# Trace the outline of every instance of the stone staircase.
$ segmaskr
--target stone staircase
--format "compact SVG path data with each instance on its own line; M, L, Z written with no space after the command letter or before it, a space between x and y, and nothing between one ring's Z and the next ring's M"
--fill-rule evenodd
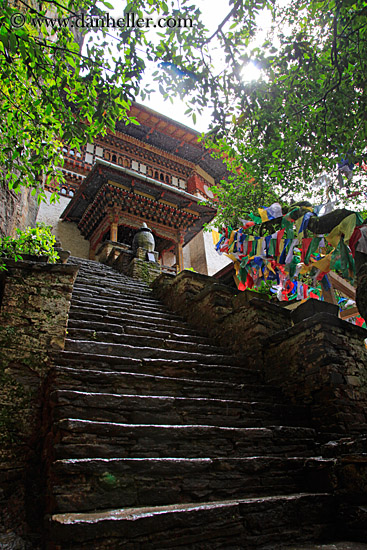
M314 431L307 427L307 411L300 407L288 406L274 388L265 386L257 373L247 369L244 358L233 357L206 337L189 328L185 323L154 298L146 285L117 273L108 267L95 262L70 258L70 262L81 264L73 292L65 351L57 354L48 387L47 433L44 452L47 476L47 550L239 549L282 548L294 542L322 540L335 537L336 504L331 493L333 460L320 458Z

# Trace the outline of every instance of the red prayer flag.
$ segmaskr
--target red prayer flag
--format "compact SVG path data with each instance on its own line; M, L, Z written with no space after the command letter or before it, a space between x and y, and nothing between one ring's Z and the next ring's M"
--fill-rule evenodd
M301 262L304 262L308 250L311 243L313 239L311 238L303 238L302 241L301 260Z

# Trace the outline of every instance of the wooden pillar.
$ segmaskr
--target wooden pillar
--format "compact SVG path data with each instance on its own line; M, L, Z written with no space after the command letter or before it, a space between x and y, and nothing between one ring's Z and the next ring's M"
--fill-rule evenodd
M178 241L176 243L175 249L176 263L176 267L177 273L183 270L184 268L183 252L183 248L184 238L182 233L180 233L178 237Z
M118 225L115 221L111 223L110 230L110 240L114 242L117 242L118 234Z

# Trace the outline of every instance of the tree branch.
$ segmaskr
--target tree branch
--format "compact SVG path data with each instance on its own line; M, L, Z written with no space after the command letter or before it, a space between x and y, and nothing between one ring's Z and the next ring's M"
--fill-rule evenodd
M204 43L204 45L208 43L219 33L220 33L223 27L231 17L235 14L242 3L242 0L238 0L235 5L232 9L223 20L220 24L217 29Z

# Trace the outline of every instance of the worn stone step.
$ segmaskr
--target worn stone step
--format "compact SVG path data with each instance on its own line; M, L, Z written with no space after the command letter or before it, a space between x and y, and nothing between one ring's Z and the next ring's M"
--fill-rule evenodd
M95 302L100 300L104 303L116 303L119 305L122 303L126 305L149 308L164 312L170 312L170 310L162 303L147 297L140 297L134 293L128 293L125 291L116 290L114 293L111 289L111 293L104 293L101 289L99 292L91 290L87 286L84 291L77 290L74 285L72 296L72 301Z
M209 457L240 457L262 455L301 456L309 456L313 454L315 446L314 441L315 433L313 429L299 427L277 426L262 428L242 428L189 425L155 425L100 422L76 419L63 419L54 423L55 458L102 458L174 457L190 458Z
M80 289L84 289L90 287L93 289L97 287L110 290L117 293L125 293L129 296L135 296L140 299L151 299L153 296L152 290L148 287L134 284L118 277L112 277L104 275L96 276L83 275L79 273L76 279L76 283Z
M99 321L76 319L69 319L68 326L68 332L71 336L70 328L85 329L93 331L100 331L130 334L132 335L148 337L153 336L159 338L176 340L208 345L214 345L213 340L207 337L196 335L194 330L192 334L185 334L178 330L174 331L174 327L171 327L171 331L167 330L161 330L154 325L153 324L148 328L144 326L120 323L111 323Z
M68 367L55 368L53 385L61 389L82 389L86 391L99 391L109 393L126 393L140 395L160 395L186 397L195 397L243 400L257 400L270 403L281 403L280 392L267 386L245 383L240 385L229 382L223 382L215 380L194 379L165 376L158 376L134 372L117 372L109 371L77 369ZM130 366L127 359L126 366Z
M278 422L283 424L288 418L292 418L292 425L302 417L303 408L299 407L272 403L252 402L218 399L174 397L162 395L143 395L108 393L102 393L97 386L95 392L71 390L56 390L51 393L50 400L53 411L52 417L54 421L64 418L74 418L97 421L103 421L135 424L158 424L163 425L178 424L190 424L235 427L252 427L271 426Z
M121 285L126 285L130 287L136 287L144 289L149 292L151 292L150 287L144 281L132 278L115 270L111 268L107 270L103 270L85 268L81 265L79 268L77 279L78 282L83 279L89 281L94 278L101 278L109 284L109 281L114 282Z
M151 318L142 315L138 315L130 313L118 312L110 315L106 308L98 309L98 313L90 313L89 308L75 306L70 308L69 319L94 322L95 321L116 324L129 325L133 324L137 327L142 327L148 330L151 329L155 330L156 329L175 333L179 330L186 335L199 335L198 331L187 326L182 322L166 319L151 320Z
M130 286L119 284L113 286L104 284L103 286L97 285L90 283L81 284L77 278L73 287L73 296L88 297L94 296L113 299L117 297L123 297L130 301L136 300L140 303L150 304L164 309L168 309L167 306L157 299L153 297L153 295L149 293L145 296L141 298L140 294L136 295L134 291L131 290Z
M150 550L253 550L264 547L273 548L278 544L324 540L334 535L335 525L336 503L333 497L327 494L298 494L236 500L169 505L165 506L115 509L101 512L55 514L50 518L48 550L55 550L57 544L60 550L135 550L141 549Z
M144 321L154 322L156 326L163 325L169 325L173 323L183 328L185 327L185 323L180 317L168 314L164 314L156 311L149 310L138 310L137 308L125 307L117 307L113 305L98 306L94 304L87 304L83 302L76 302L72 301L70 308L70 316L75 311L80 311L84 313L84 318L89 319L91 315L108 315L112 317L121 317L133 321L135 317L139 320Z
M202 363L231 364L234 359L227 355L212 353L208 353L206 349L202 352L198 351L183 351L172 349L167 349L141 345L142 346L124 344L97 342L90 340L75 340L68 338L65 341L65 351L74 351L86 354L94 354L138 358L150 358L180 360L195 360ZM131 337L132 340L137 337Z
M118 332L95 330L84 328L68 328L68 339L75 340L90 341L104 343L111 343L134 346L138 348L145 347L182 351L223 355L229 354L228 349L223 347L215 346L211 344L196 342L192 342L187 339L182 341L180 338L161 338L154 335L146 335L124 334L121 329Z
M147 285L144 281L132 278L127 275L121 273L109 266L107 266L98 262L94 262L93 264L84 264L79 262L75 262L79 267L79 276L89 277L93 277L104 276L110 278L117 279L121 281L125 281L133 285L147 287Z
M80 270L76 280L77 284L84 286L90 285L95 286L100 286L107 287L123 289L131 293L135 292L140 295L143 294L150 295L153 293L146 284L140 283L135 280L122 276L114 271L112 274L103 272L99 273L88 272Z
M254 386L264 386L260 373L247 369L244 367L210 364L206 365L194 360L143 359L129 358L88 354L82 354L77 352L67 351L62 351L53 356L55 364L62 366L71 367L78 370L87 371L92 370L114 372L112 373L126 372L143 374L164 377L214 381L236 383L241 390L243 384ZM266 391L269 395L271 390L276 397L281 394L275 389L269 390L268 386Z
M49 480L55 488L49 507L49 513L90 511L137 506L157 506L177 503L235 499L276 494L280 495L301 492L326 492L332 490L332 481L334 461L317 458L302 458L265 457L260 456L247 458L225 458L176 459L172 458L144 459L133 458L129 459L71 459L59 460L52 464L49 474Z
M153 319L161 319L174 320L183 322L182 318L178 315L172 313L162 308L162 309L139 303L128 302L121 299L107 300L99 298L84 299L82 300L72 297L71 308L78 306L86 308L91 312L97 312L102 308L106 309L110 312L120 312L135 313L148 316Z

